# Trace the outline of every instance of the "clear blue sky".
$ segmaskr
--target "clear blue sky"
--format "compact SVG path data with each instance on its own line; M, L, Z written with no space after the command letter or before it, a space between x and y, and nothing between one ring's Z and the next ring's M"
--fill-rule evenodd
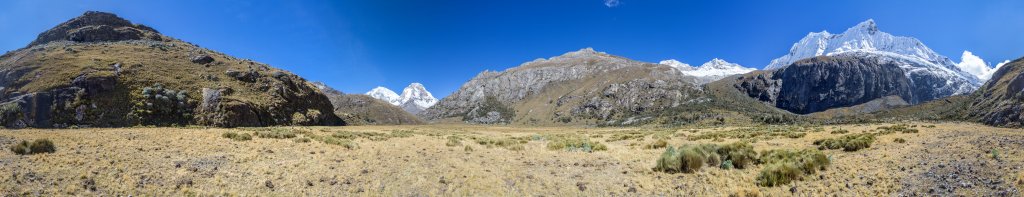
M448 1L441 0L261 1L250 2L210 0L206 1L24 0L4 0L0 7L0 50L14 50L25 46L41 32L88 10L113 12L134 22L148 25L168 35L241 58L249 58L292 71L310 80L324 82L347 93L363 93L379 85L399 91L410 82L421 82L439 98L449 94L484 69L503 70L537 58L545 58L586 47L643 61L655 62L671 58L695 65L717 57L750 67L763 68L771 59L786 54L791 45L810 32L825 30L838 33L868 18L874 18L881 30L897 35L916 37L938 52L958 61L963 50L968 50L992 63L1024 56L1024 0L966 1L925 0L787 1L696 1L622 0L615 6L607 6L605 0L524 0L514 1L480 0Z

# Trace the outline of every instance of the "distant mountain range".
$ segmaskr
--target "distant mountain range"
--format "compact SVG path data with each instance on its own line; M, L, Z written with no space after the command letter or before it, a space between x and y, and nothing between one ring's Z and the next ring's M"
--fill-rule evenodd
M417 114L436 104L438 101L421 83L412 83L404 88L401 95L400 95L389 89L384 87L377 87L366 93L365 94L369 96L389 103L396 106L399 106L406 111L413 114Z
M732 75L749 73L758 69L744 67L738 64L728 62L721 59L716 58L705 63L698 67L693 67L688 64L680 62L674 59L660 61L659 64L668 65L672 67L686 75L693 76L700 80L697 83L702 84L721 79Z

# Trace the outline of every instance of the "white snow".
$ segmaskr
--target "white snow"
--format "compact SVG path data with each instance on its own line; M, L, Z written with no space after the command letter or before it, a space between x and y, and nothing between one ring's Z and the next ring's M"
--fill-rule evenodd
M389 103L393 105L402 105L401 98L398 94L391 90L387 88L378 86L365 94L369 96Z
M405 103L412 102L417 106L423 109L429 108L439 101L428 91L426 89L422 84L418 83L412 83L404 89L401 98L401 103Z
M439 101L420 83L411 83L410 85L403 89L402 94L400 95L389 89L384 87L377 87L366 93L368 95L372 97L389 103L396 106L402 106L408 103L410 103L421 110L431 107Z
M924 69L931 74L939 76L955 77L969 82L973 87L968 88L967 92L971 91L982 83L981 77L963 69L947 57L938 54L926 46L916 38L899 36L894 36L888 33L879 31L874 21L869 19L839 34L832 34L826 31L810 33L798 42L793 45L788 54L773 60L765 68L766 70L782 68L802 59L823 55L831 56L848 53L867 54L877 54L888 57L919 63L926 66L935 68ZM921 72L921 68L916 70L905 70L909 72Z
M658 64L667 65L676 69L685 75L693 76L701 79L698 83L704 83L713 81L732 75L748 73L756 70L757 69L744 67L738 64L728 62L719 58L715 58L697 67L693 67L688 64L672 59L660 61Z

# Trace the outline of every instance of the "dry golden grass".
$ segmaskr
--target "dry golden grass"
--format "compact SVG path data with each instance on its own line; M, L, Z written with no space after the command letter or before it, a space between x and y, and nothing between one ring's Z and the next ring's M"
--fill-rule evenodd
M186 128L142 128L47 130L39 129L0 131L0 146L7 147L21 140L50 139L56 146L56 153L21 156L8 151L0 151L0 193L19 195L131 195L154 196L184 195L357 196L619 196L627 195L740 196L786 196L795 191L799 196L820 196L831 194L858 196L928 195L928 190L942 184L924 175L931 171L949 173L937 165L953 166L957 160L976 166L978 176L992 174L1005 183L996 186L1016 194L1023 163L1020 150L1024 135L1020 130L987 127L971 124L939 123L935 128L919 127L920 133L896 133L880 136L871 147L854 152L824 150L833 162L827 169L803 180L779 187L758 187L754 182L763 165L742 169L725 169L706 167L692 174L670 174L651 170L664 148L647 149L643 146L663 139L671 145L736 142L743 139L707 139L689 141L687 136L733 129L728 128L680 129L648 128L518 127L455 125L313 127L285 127L303 138L341 133L380 133L389 138L356 137L351 140L357 146L352 149L315 140L303 142L293 139L253 138L249 141L237 141L220 136L226 132L254 135L252 129ZM607 146L607 151L584 152L547 149L546 136L559 134L586 136ZM826 132L809 132L801 138L761 138L752 143L756 150L814 148L813 140L841 136ZM472 141L476 138L523 140L522 150L483 146ZM984 182L973 182L975 186L938 194L982 195L995 193ZM881 125L839 125L851 133L870 132ZM607 142L616 133L643 133L643 138ZM984 154L994 148L1001 149L1001 161L996 161ZM451 137L461 139L461 145L451 143ZM907 143L895 143L894 138L905 138ZM993 139L1002 143L978 143Z

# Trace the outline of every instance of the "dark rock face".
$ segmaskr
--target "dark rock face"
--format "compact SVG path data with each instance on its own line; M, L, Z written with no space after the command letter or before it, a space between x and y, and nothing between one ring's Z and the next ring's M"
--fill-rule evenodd
M28 45L31 46L42 44L54 41L95 42L148 39L160 41L162 36L155 30L149 27L138 24L134 24L111 13L89 11L82 15L63 23L54 28L40 34L37 39Z
M88 77L84 75L75 79L69 87L53 89L48 91L30 93L3 99L0 103L0 125L9 128L17 128L34 127L38 128L65 127L72 125L90 125L92 117L85 117L88 111L97 112L95 105L90 106L81 104L97 97L101 94L113 91L117 83L116 78L110 77Z
M853 106L888 96L897 96L913 104L948 96L946 93L936 93L928 88L932 84L946 82L944 80L926 76L922 76L907 78L905 72L894 62L880 61L876 59L853 56L820 56L814 58L804 59L782 69L776 70L770 73L757 73L744 76L739 79L735 87L750 96L792 112L803 114L822 111L833 108Z

